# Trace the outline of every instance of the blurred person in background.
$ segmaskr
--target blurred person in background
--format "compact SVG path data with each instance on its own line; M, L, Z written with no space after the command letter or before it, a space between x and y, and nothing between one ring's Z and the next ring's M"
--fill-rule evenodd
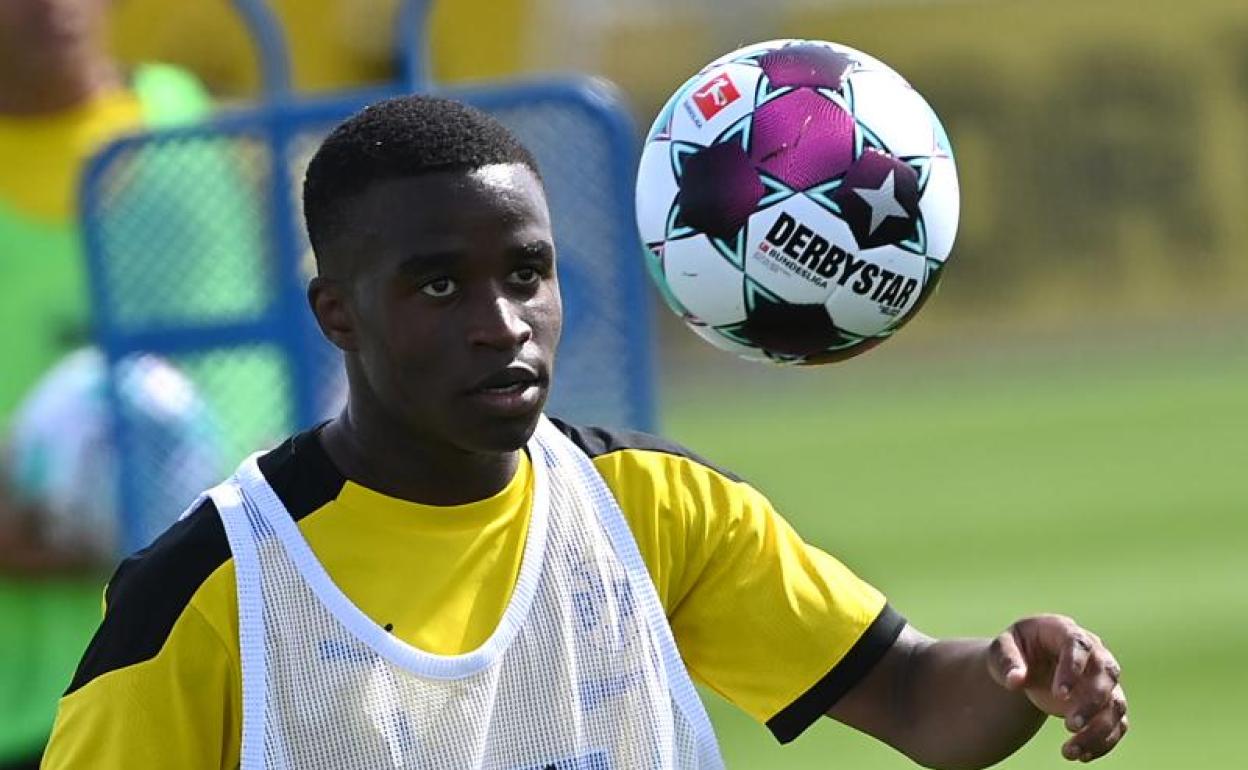
M210 102L193 77L175 68L151 64L124 69L110 55L104 43L104 18L111 0L5 0L0 3L0 285L4 286L0 323L8 332L0 349L0 432L14 425L17 405L59 360L66 367L50 374L43 394L100 394L104 366L98 354L86 351L71 360L65 357L88 342L88 305L76 212L76 189L83 162L107 141L128 130L186 122L206 115ZM95 569L114 560L111 515L103 504L94 510L37 493L30 465L23 471L7 466L0 482L0 768L36 767L58 698L71 676L78 652L99 618L101 580ZM99 398L51 410L77 427L102 424ZM80 430L85 470L100 470L92 430ZM87 500L104 501L107 491L84 487L73 492Z

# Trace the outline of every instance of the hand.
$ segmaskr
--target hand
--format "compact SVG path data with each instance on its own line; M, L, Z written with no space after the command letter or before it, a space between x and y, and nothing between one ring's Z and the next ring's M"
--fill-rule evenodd
M1024 619L1015 623L991 643L989 654L989 672L997 683L1009 690L1023 692L1038 709L1050 715L1064 718L1067 729L1076 734L1062 746L1062 755L1069 760L1091 761L1112 750L1128 730L1126 697L1120 682L1121 668L1099 637L1083 628L1066 616L1044 615Z

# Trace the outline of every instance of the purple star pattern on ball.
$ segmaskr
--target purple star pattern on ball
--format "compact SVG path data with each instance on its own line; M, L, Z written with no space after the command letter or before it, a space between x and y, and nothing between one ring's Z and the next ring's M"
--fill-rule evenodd
M786 46L769 52L760 57L758 62L773 88L796 86L819 87L840 90L848 73L854 62L847 56L824 46L804 44Z
M742 228L764 194L764 187L750 159L740 145L734 142L723 142L697 151L684 160L677 202L680 208L680 220L699 232L725 239L732 237Z
M846 172L853 162L855 127L854 118L838 104L809 89L799 89L765 103L754 112L750 156L761 170L797 191L802 191L833 179Z
M872 149L865 152L848 172L843 183L832 196L861 248L869 248L898 243L915 237L919 208L918 174L909 165L880 151Z

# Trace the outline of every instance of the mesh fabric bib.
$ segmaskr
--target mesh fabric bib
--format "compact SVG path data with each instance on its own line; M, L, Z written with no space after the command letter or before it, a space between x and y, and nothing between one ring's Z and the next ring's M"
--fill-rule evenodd
M717 768L722 766L710 724L681 661L656 592L614 498L588 458L544 418L528 447L534 472L533 508L522 564L513 595L497 629L479 649L460 655L438 656L407 645L369 620L331 581L252 458L230 480L210 492L224 524L236 565L243 689L242 768L248 770L427 768L502 770L581 770Z

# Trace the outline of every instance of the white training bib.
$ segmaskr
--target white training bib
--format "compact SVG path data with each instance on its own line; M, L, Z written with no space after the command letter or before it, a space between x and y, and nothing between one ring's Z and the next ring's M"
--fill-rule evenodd
M543 417L529 447L534 476L533 508L519 577L498 628L480 648L462 655L440 656L408 646L367 618L331 580L251 457L228 482L211 490L236 562L243 689L242 770L379 770L386 768L513 770L656 770L723 767L712 729L678 653L657 594L616 501L587 456Z

